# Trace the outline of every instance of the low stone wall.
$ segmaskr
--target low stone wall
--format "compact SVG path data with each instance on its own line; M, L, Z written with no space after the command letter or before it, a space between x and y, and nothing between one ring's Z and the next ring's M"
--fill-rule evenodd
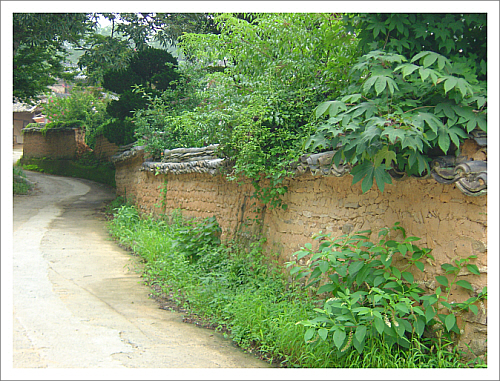
M23 158L26 159L48 157L46 158L61 159L72 159L76 157L78 149L78 142L82 140L81 135L78 129L49 129L43 132L42 132L40 128L28 128L23 131L24 142L23 143Z
M336 236L356 230L372 230L372 240L377 240L379 229L392 226L399 221L409 235L422 238L416 244L420 247L430 247L436 263L427 263L425 273L415 272L415 279L431 290L436 287L434 277L442 273L440 265L474 254L479 256L474 262L480 270L480 275L463 272L458 278L469 280L476 292L487 285L487 196L468 197L455 183L444 184L432 179L410 178L387 185L383 195L376 187L363 194L359 183L352 186L352 176L325 176L308 172L285 181L288 188L283 200L288 206L287 210L266 208L252 198L253 188L250 181L230 182L222 174L195 173L196 163L189 163L193 169L192 173L174 174L168 169L179 164L144 163L144 152L139 149L128 152L121 160L115 161L116 173L117 195L124 195L131 200L145 213L161 214L179 208L185 216L202 217L215 216L223 231L223 240L260 233L267 238L265 248L269 256L283 264L291 259L293 253L307 242L313 243L312 235L320 231L329 232ZM483 304L477 317L472 312L460 318L468 322L461 341L470 345L477 355L484 354L486 335L486 310ZM468 299L472 294L463 289L454 289L451 293L451 299L458 302ZM258 218L263 224L253 224Z

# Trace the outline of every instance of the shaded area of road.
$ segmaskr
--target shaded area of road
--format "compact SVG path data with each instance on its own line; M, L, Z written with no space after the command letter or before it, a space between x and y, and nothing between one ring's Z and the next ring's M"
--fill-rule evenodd
M88 181L33 173L28 173L28 178L37 183L38 189L34 195L14 197L14 222L13 287L14 315L13 354L14 368L266 368L267 364L243 352L218 333L183 323L180 314L159 309L155 301L149 298L149 288L141 283L138 264L132 255L119 248L107 235L103 218L97 213L105 201L115 198L113 192L105 186Z

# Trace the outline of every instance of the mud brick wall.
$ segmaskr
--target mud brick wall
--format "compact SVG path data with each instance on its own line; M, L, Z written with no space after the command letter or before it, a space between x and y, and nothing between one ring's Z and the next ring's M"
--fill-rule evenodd
M77 147L78 131L73 129L63 130L49 130L44 133L38 130L24 131L23 157L27 159L34 158L41 158L43 157L52 158L71 159L75 157L77 152Z
M253 219L259 216L251 205L256 201L250 198L254 189L249 181L239 186L235 183L229 182L221 175L211 176L213 175L192 173L181 175L156 175L149 171L138 171L144 160L143 155L138 155L126 161L115 163L116 175L117 196L124 196L129 200L133 201L143 213L157 215L171 212L177 209L181 209L184 216L202 218L216 216L222 230L222 239L232 239L248 219Z
M110 143L107 138L102 135L99 135L96 139L96 141L95 146L93 151L96 157L101 159L108 160L110 157L118 152L118 147L115 143Z
M144 160L143 153L129 159L116 163L116 173L117 195L127 195L144 213L158 214L181 209L184 216L207 217L215 215L223 231L223 239L234 239L238 232L253 234L260 232L267 238L265 248L269 256L283 264L291 259L293 253L307 242L314 243L312 235L320 231L332 233L335 237L357 230L372 230L371 240L378 241L378 231L399 221L409 235L422 238L415 243L420 247L430 247L436 263L426 263L426 272L414 271L415 279L430 290L437 288L433 277L442 273L440 265L474 254L479 257L473 261L480 269L481 275L473 275L465 270L458 278L468 280L477 291L487 285L487 196L474 197L466 196L452 184L441 184L432 179L422 180L412 178L387 185L383 194L375 188L363 194L359 183L352 186L352 177L314 176L309 173L287 180L288 191L283 200L288 206L287 210L265 208L261 205L254 205L255 199L251 198L253 187L249 181L243 181L241 185L226 180L223 176L193 173L176 175L139 171ZM467 321L461 341L470 345L477 356L485 353L486 327L486 303L480 306L478 317L471 313L462 316L459 320ZM467 299L474 294L462 289L454 289L451 294L451 300L459 302ZM251 223L257 216L264 221L261 227ZM403 259L394 258L396 264Z

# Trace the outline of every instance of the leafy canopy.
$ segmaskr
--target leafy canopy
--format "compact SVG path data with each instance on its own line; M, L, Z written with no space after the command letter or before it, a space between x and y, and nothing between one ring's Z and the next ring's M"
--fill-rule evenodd
M64 43L71 42L78 45L81 38L94 29L96 22L91 15L83 13L61 13L57 14L39 13L13 13L13 98L21 102L31 103L35 102L37 97L47 92L47 86L54 84L58 78L72 78L72 73L63 65L68 53Z
M352 163L353 184L363 180L361 186L364 193L372 188L374 181L382 193L386 185L391 183L390 172L421 176L429 173L429 163L435 155L457 154L461 143L474 128L486 131L487 98L484 66L486 37L486 21L476 15L455 15L455 23L444 27L445 32L439 32L435 15L399 15L363 15L348 19L351 25L362 28L359 32L361 49L380 48L364 54L351 69L350 83L344 90L342 96L318 105L315 111L317 122L315 130L305 144L305 149L335 149L336 153L333 160L337 165L342 161ZM435 51L421 50L422 45L450 52L449 57ZM459 29L463 34L458 37L449 34ZM453 40L448 45L442 42L445 37ZM416 33L424 27L428 34ZM442 36L436 41L436 34Z
M324 97L337 96L342 85L347 79L349 65L355 54L355 39L347 33L338 14L219 14L213 20L218 29L218 34L185 34L179 43L183 54L189 60L180 67L185 83L195 79L200 84L189 87L189 93L184 94L183 99L188 98L195 104L191 110L170 110L166 102L173 102L172 98L165 99L160 114L158 109L140 113L136 123L142 127L138 131L146 142L156 142L150 146L155 155L159 155L161 149L194 144L193 137L197 137L196 144L221 143L221 152L233 165L232 179L241 174L253 179L257 196L276 206L280 205L279 198L286 190L281 181L287 173L285 166L301 153L302 140L309 135L310 115L314 108ZM262 176L270 183L270 187L262 186L261 182ZM154 121L169 120L164 126ZM161 147L160 139L164 139L165 146Z

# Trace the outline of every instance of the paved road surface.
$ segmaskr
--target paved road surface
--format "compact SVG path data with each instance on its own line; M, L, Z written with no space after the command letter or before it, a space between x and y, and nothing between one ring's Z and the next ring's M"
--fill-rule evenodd
M130 254L119 248L107 235L104 221L97 216L96 212L105 200L114 199L114 194L106 187L89 181L32 173L28 173L28 178L38 183L39 191L33 196L18 196L14 197L13 312L13 368L265 368L267 364L241 351L217 333L184 323L180 314L160 310L156 303L148 297L149 289L140 282L140 276Z

